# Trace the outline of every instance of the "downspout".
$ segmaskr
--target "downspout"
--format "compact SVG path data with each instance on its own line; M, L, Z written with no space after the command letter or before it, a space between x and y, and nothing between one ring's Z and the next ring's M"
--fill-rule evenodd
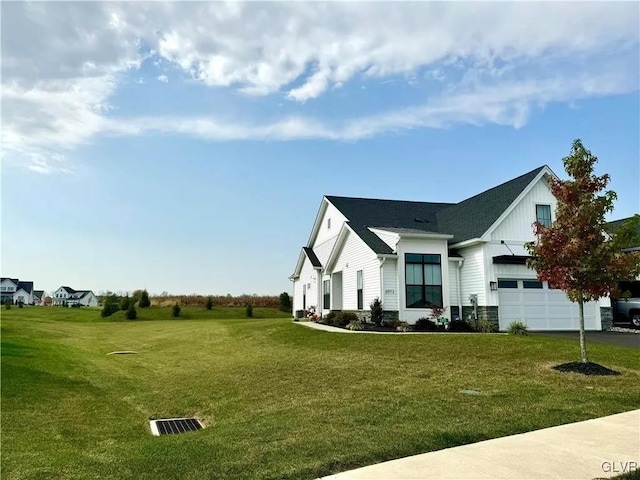
M458 300L459 318L463 320L462 308L461 285L461 270L464 259L458 261L457 270L457 296Z

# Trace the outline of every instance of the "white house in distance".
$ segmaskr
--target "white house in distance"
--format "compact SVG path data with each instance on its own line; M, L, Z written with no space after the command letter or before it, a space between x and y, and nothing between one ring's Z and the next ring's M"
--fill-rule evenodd
M17 304L21 303L26 305L30 305L34 304L34 285L32 281L20 281L14 278L2 277L0 281L0 286L1 302L5 303L8 301L14 304Z
M578 330L578 306L568 300L564 292L538 280L534 271L526 266L527 254L523 243L534 240L532 223L550 224L555 212L556 202L546 180L555 176L548 166L543 166L458 203L435 203L327 196L323 198L308 241L301 251L293 275L294 313L313 307L325 314L332 310L347 310L367 315L370 303L377 297L382 301L386 318L403 320L412 323L422 317L428 317L433 306L444 307L447 318L478 316L494 322L504 331L512 321L521 320L532 330ZM602 320L611 321L609 299L585 304L585 328L591 330L602 330Z
M70 306L74 305L89 306L93 307L98 305L98 298L91 290L76 290L67 286L61 286L53 293L53 305L65 305Z

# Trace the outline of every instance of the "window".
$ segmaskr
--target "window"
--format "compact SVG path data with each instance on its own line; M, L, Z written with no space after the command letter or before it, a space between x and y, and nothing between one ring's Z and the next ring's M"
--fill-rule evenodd
M323 283L323 308L327 310L330 309L330 280L325 280Z
M362 311L363 307L363 272L364 271L361 270L357 271L357 309Z
M550 205L536 205L536 218L537 222L545 226L546 227L550 227L552 222L551 217L551 209Z
M432 254L405 254L405 262L406 304L407 308L430 308L435 306L439 307L443 307L442 294L442 283L441 260L440 255Z
M331 220L329 217L327 220L327 229L330 229L331 227Z
M499 278L498 283L498 288L503 288L516 289L518 288L518 284L516 280L500 280Z
M303 284L303 291L302 296L303 294L303 310L306 310L306 290L307 292L306 284Z
M524 280L523 283L523 288L526 289L541 289L544 287L543 286L542 282L533 280Z

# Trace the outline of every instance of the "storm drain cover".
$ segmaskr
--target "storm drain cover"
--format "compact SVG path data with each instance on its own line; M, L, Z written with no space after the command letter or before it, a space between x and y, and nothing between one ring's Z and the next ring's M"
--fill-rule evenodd
M179 434L198 430L204 428L201 422L195 418L173 418L169 419L164 419L150 420L150 425L153 435L157 436L171 434Z

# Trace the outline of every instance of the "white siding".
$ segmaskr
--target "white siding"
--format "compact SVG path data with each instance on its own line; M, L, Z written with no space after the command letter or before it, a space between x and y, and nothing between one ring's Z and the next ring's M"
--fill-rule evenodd
M24 289L20 288L13 294L13 302L16 303L22 301L23 304L25 304L29 305L33 303L33 299L32 294L28 293Z
M316 245L322 244L328 240L337 236L342 226L346 219L338 209L325 200L327 206L321 220L317 234L315 239L312 239L312 245L315 250ZM327 219L331 219L331 226L329 229Z
M97 299L93 293L91 292L83 297L80 301L80 304L86 306L97 306Z
M363 310L369 310L369 304L375 298L380 296L380 261L377 257L361 239L352 232L348 232L347 236L342 248L333 268L332 272L337 272L342 271L343 293L343 310L357 310L357 270L363 270Z
M318 306L318 290L317 271L312 266L309 260L305 255L303 264L299 278L294 281L294 310L303 310L303 284L308 286L306 293L306 306L307 310L311 306Z
M15 292L16 288L16 284L15 284L11 281L7 279L4 279L0 284L2 288L1 292L11 292L11 293Z
M552 220L555 219L556 200L553 196L544 178L535 184L527 194L501 223L496 228L491 235L491 239L496 241L505 240L522 242L534 240L533 228L533 224L536 220L536 204L550 205Z
M486 281L484 285L487 303L479 303L479 305L498 306L498 291L490 291L489 282L495 281L499 278L528 278L532 279L536 278L536 272L525 265L515 265L493 264L493 256L510 255L510 251L503 244L492 242L484 245L485 273L485 277ZM523 242L508 242L507 244L511 250L516 255L527 255Z
M471 305L468 297L472 294L478 294L478 305L486 305L485 271L484 264L483 245L479 244L458 250L459 253L464 259L463 265L461 269L461 287L462 305L467 306Z
M449 261L449 304L452 306L459 306L457 283L458 265L457 261L453 262ZM448 313L448 317L452 317L450 311Z
M391 248L395 253L396 249L396 246L399 240L400 236L396 233L386 231L379 229L374 229L370 228L369 230L375 234Z
M426 309L406 308L405 268L404 257L405 253L432 254L439 254L441 257L442 281L442 291L444 307L449 308L450 293L449 282L449 272L448 249L447 240L425 239L401 239L397 244L399 287L399 315L401 320L411 323L415 323L419 318L427 316L431 313L431 309Z
M397 259L387 258L382 266L382 278L383 284L381 301L382 299L384 310L388 310L395 311L399 310L399 305L398 298L399 294L398 289Z
M313 245L313 250L321 264L325 266L337 239L337 235L319 244L317 243Z

